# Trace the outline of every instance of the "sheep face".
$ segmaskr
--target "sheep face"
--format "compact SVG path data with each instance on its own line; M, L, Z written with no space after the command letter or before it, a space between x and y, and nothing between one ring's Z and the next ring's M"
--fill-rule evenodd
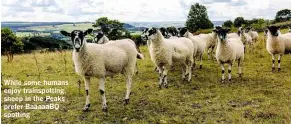
M242 33L243 31L243 30L242 26L241 28L240 26L237 33L239 37Z
M148 39L147 31L150 29L147 28L145 29L144 29L141 35L141 39L144 41L147 41Z
M186 27L184 27L180 29L179 32L179 37L184 37L185 33L188 31Z
M69 33L65 31L61 31L61 34L65 35L63 36L67 36L71 37L71 41L73 42L73 46L76 51L79 52L80 48L84 45L84 42L86 42L84 39L86 35L92 33L93 29L89 29L85 31L84 32L80 30L74 30L70 33Z
M265 29L264 31L264 35L267 36L268 30L269 29Z
M152 40L158 37L157 35L158 29L156 28L152 28L148 30L146 34L148 35L149 40Z
M160 30L162 34L164 37L165 38L169 38L168 32L166 28L162 27L161 26Z
M268 25L267 29L268 27L268 31L272 34L270 35L277 37L279 34L278 29L279 31L279 27L275 26L271 26L269 27Z
M226 39L226 37L227 33L231 30L229 29L220 29L216 30L216 29L212 31L216 32L219 39L219 41L225 41Z
M96 43L104 36L103 32L99 32L96 34L96 38L95 36L94 40Z

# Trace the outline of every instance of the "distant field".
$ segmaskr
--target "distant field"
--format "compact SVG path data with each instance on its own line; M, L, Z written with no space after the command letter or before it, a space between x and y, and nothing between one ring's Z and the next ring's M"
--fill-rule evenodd
M291 123L291 117L291 55L284 55L281 63L282 71L273 73L271 71L272 60L266 49L264 34L260 32L260 39L255 45L255 49L253 53L247 52L243 64L243 78L239 79L237 73L237 63L233 68L233 81L229 83L223 83L219 82L221 75L221 69L217 62L212 60L204 60L203 65L203 69L195 69L191 83L181 82L181 73L179 67L174 71L169 71L169 89L158 89L158 74L153 72L154 64L151 62L147 47L142 46L141 51L145 56L145 60L138 60L139 74L133 77L133 83L132 92L129 105L123 105L123 101L126 90L125 81L121 75L115 76L106 80L106 95L109 109L107 113L101 111L101 99L98 87L98 79L93 78L90 85L91 109L89 112L82 112L85 102L84 82L82 80L80 92L79 92L77 80L82 79L74 72L71 51L60 53L35 54L39 65L41 80L69 80L69 86L59 86L66 90L66 102L60 103L61 107L59 111L37 110L31 110L31 119L20 118L8 119L2 117L2 123L8 124L13 123L113 123L167 123L171 124L182 123L236 123L247 124L251 123L262 124ZM38 71L33 54L24 54L22 55L15 55L13 63L6 63L6 57L2 56L2 79L37 80ZM17 88L12 86L5 86L1 89L10 88ZM50 86L36 86L35 88L43 87L47 88ZM288 30L282 30L282 34ZM8 95L2 93L2 97ZM73 29L68 26L67 30ZM14 109L10 112L17 112Z
M51 26L53 25L49 26L36 26L25 28L22 29L25 30L35 30L40 31L55 30L63 30L70 31L78 29L81 30L85 30L89 28L93 28L92 25L92 23L79 23L77 24L66 24Z
M53 33L59 33L59 31L64 30L70 32L74 30L86 30L90 28L97 29L99 28L92 27L92 23L79 23L77 24L66 24L51 26L53 25L49 26L34 26L25 28L21 28L21 30L35 30L40 32L47 31L53 31ZM16 35L19 37L29 36L29 33L32 37L33 36L32 32L22 32L18 31L17 33L16 31ZM131 32L132 35L139 34L143 33L139 31L135 31L137 32ZM48 36L51 34L47 33L41 33L41 36Z
M33 34L34 33L28 32L16 32L16 36L19 37L23 37L34 36ZM36 36L48 36L51 34L49 33L41 33L38 35L39 34L35 35Z

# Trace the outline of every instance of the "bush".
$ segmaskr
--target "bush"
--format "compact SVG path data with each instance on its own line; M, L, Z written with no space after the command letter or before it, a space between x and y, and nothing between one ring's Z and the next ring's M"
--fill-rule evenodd
M131 39L135 42L137 46L145 45L147 43L142 41L141 35L132 35L130 39Z

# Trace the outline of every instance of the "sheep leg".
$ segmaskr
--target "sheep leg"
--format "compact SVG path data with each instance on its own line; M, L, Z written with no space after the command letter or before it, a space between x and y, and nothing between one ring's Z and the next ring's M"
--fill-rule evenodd
M188 68L188 82L191 82L192 72L192 68L191 70L193 62L191 61L189 61L187 66Z
M163 71L163 75L162 80L165 88L168 88L167 77L168 68L166 67L164 67ZM170 65L170 67L171 67L171 66Z
M239 78L242 78L242 74L241 65L241 59L239 59L238 62L238 66Z
M272 55L272 72L275 72L275 58L274 54L270 54Z
M203 57L201 53L200 58L200 65L199 69L202 69L202 61Z
M128 104L129 102L129 98L131 91L132 81L132 77L130 76L128 76L126 80L126 84L127 90L125 98L124 104Z
M221 82L223 83L225 78L224 75L225 71L224 66L225 65L221 64L222 71L222 75Z
M208 49L207 52L208 60L212 59L211 58L212 50L212 48Z
M232 63L229 63L228 70L228 80L230 83L231 79L231 75Z
M278 58L278 72L282 71L281 70L280 64L281 60L281 55L279 53Z
M99 79L99 88L102 99L102 111L107 112L107 106L105 94L105 77L103 77Z
M83 111L85 111L85 112L89 110L90 105L89 94L89 89L90 81L90 77L84 77L85 84L86 96L86 103L84 108Z
M196 64L196 58L194 56L193 60L193 64L192 65L194 66L191 66L192 72L195 68Z
M185 66L183 65L181 66L182 72L182 81L186 80L185 79Z
M163 78L163 68L158 66L157 67L159 71L159 88L161 89L162 88Z

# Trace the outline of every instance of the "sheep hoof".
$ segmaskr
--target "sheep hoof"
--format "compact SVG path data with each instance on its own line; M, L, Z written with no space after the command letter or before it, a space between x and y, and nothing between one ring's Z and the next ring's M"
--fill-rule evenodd
M272 72L275 72L275 68L272 68Z
M129 104L129 99L125 99L124 102L125 105Z
M239 74L239 78L242 78L242 74Z
M221 83L224 83L224 79L221 79Z
M88 112L89 110L89 108L85 108L84 107L83 112Z
M107 107L103 107L102 110L104 112L108 112L108 111Z
M278 72L282 71L281 70L281 68L278 68Z
M138 73L140 72L136 71L136 75L138 75Z
M232 79L229 79L228 82L231 82Z
M168 84L164 84L164 87L167 88L168 88Z
M83 110L84 112L88 112L89 110L90 104L89 104L85 105L85 106Z
M202 69L202 65L200 65L199 69Z
M188 82L189 83L193 80L191 79L189 79Z
M162 89L162 87L163 86L159 85L159 89Z

